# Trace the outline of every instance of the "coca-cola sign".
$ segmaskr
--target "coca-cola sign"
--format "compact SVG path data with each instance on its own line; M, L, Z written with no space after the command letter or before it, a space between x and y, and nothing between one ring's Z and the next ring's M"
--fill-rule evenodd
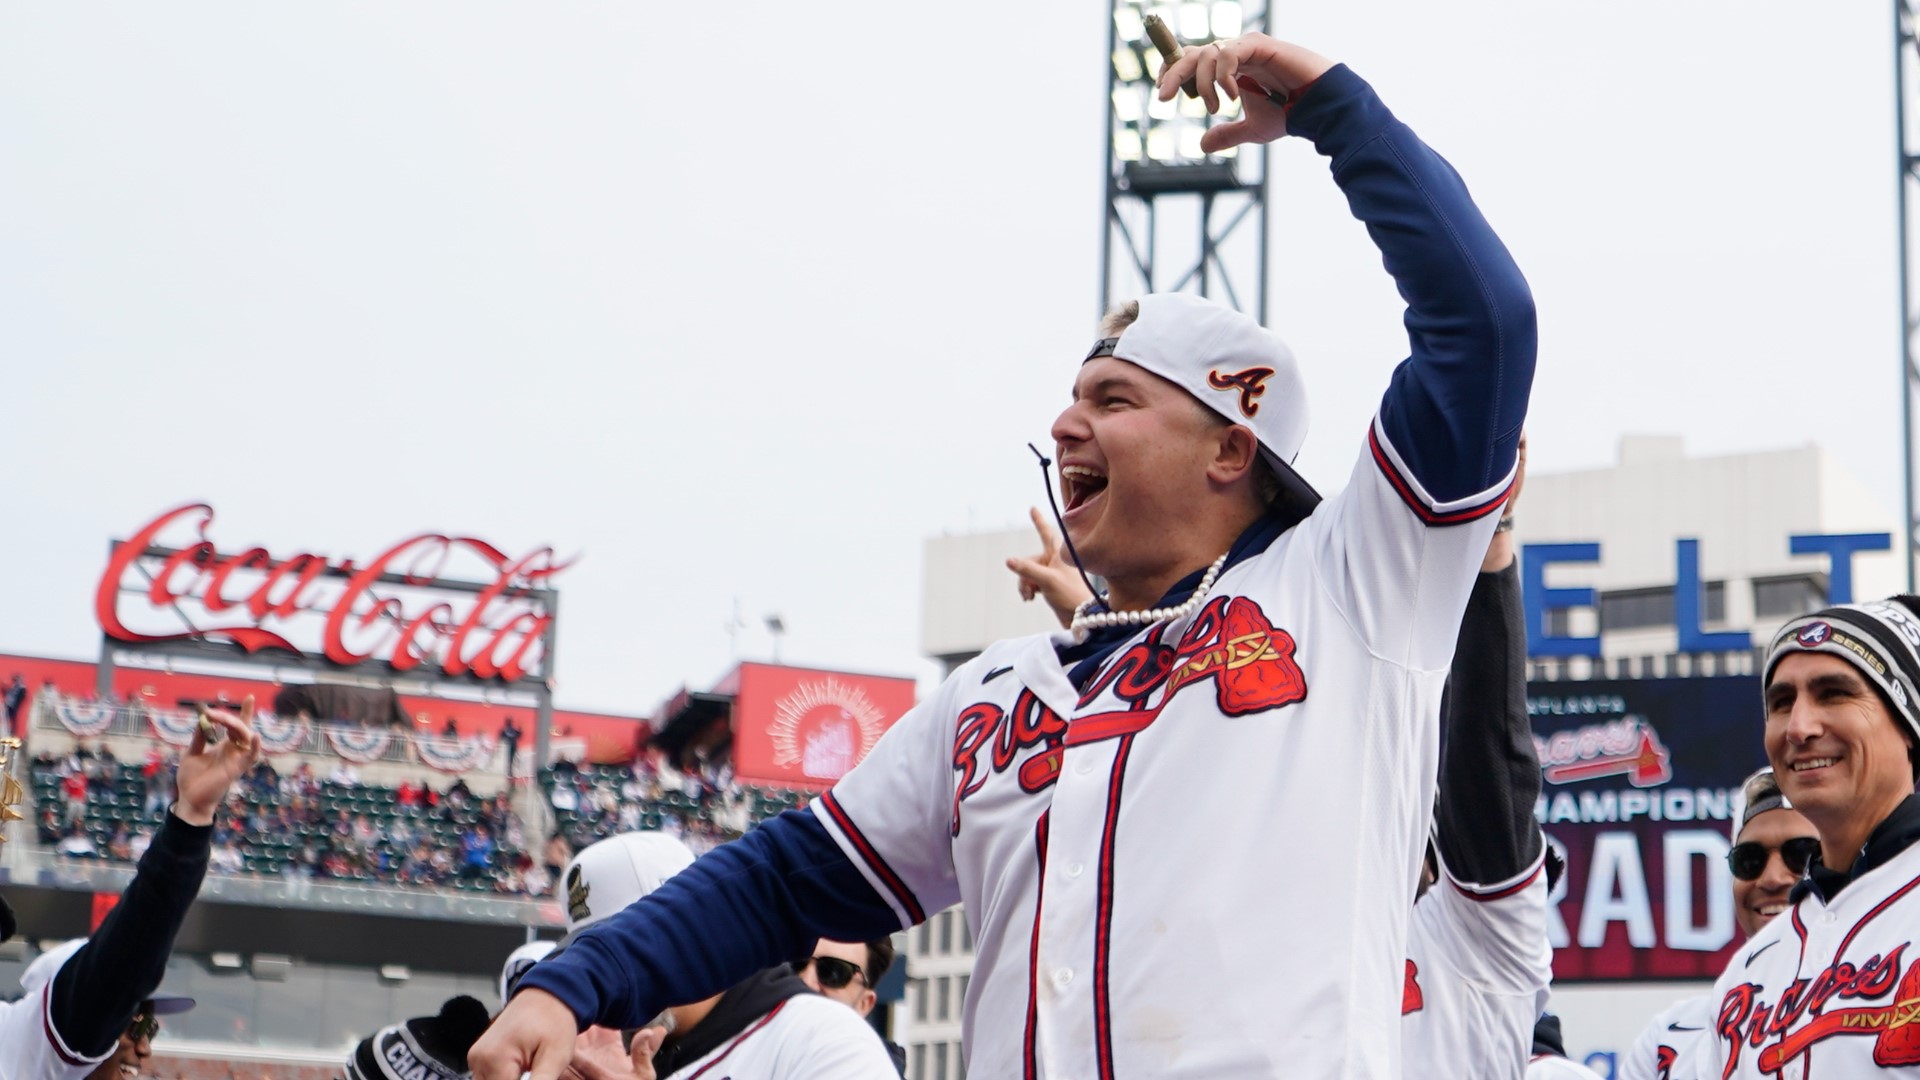
M425 533L404 538L363 563L302 552L281 558L258 546L222 553L207 533L215 514L207 504L189 504L163 513L114 548L96 593L96 612L104 633L113 640L146 645L194 640L228 642L248 652L283 650L348 666L379 662L401 673L424 669L449 676L512 682L545 675L547 635L553 623L551 579L569 566L545 546L515 558L476 538Z

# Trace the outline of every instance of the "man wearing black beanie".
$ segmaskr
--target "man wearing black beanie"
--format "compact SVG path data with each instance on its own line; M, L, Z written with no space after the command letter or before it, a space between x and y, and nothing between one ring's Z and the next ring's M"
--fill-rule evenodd
M1703 1066L1712 1075L1730 1078L1912 1075L1920 1062L1920 1024L1912 1023L1920 996L1920 831L1920 798L1915 797L1915 747L1920 744L1920 598L1901 596L1885 600L1836 606L1788 622L1772 640L1764 666L1764 746L1784 797L1814 826L1820 845L1786 911L1758 932L1732 958L1713 990L1712 1050Z
M360 1042L346 1061L346 1080L468 1080L467 1052L491 1022L487 1008L475 998L463 995L446 1000L437 1016L415 1018L384 1028Z

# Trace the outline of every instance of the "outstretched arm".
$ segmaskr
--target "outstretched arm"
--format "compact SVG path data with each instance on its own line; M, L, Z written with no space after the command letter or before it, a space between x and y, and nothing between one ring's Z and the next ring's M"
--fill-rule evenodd
M627 909L583 931L526 973L512 1000L469 1056L475 1080L517 1080L526 1071L536 1080L553 1080L567 1063L576 1031L590 1024L638 1029L666 1008L717 994L753 972L799 954L821 937L866 941L899 928L899 921L812 813L795 809L771 819L737 841L717 847Z
M248 698L240 716L217 710L208 714L212 722L226 729L226 739L209 747L203 731L197 729L178 769L178 800L141 859L132 882L96 932L60 969L48 987L47 1020L71 1066L103 1056L114 1046L138 1007L159 985L178 930L203 881L210 855L213 817L233 780L257 762L260 751L250 726L253 699Z

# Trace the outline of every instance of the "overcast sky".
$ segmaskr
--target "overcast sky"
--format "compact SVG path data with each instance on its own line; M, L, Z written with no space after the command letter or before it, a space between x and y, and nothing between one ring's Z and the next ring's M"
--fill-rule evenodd
M927 677L917 646L921 542L932 534L1019 525L1040 491L1025 441L1044 439L1090 337L1096 307L1107 0L963 7L850 0L830 7L750 0L736 4L0 5L0 574L0 649L89 658L99 642L90 604L109 540L186 500L211 501L221 542L365 557L413 531L444 530L583 556L563 578L560 704L647 713L682 683L709 686L734 656L767 656L766 612L786 619L785 660ZM1287 5L1274 31L1350 63L1462 173L1529 276L1540 306L1542 353L1530 420L1533 463L1542 471L1607 464L1623 432L1684 433L1692 453L1825 444L1899 512L1897 320L1889 5L1771 0L1331 0ZM1275 149L1272 322L1303 359L1315 417L1301 467L1326 490L1343 484L1378 395L1405 346L1392 285L1311 148L1289 141ZM750 627L728 638L735 597Z

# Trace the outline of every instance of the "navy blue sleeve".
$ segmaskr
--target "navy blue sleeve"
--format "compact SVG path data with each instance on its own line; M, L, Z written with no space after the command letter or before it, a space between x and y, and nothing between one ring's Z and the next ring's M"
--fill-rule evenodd
M89 941L62 965L49 986L48 1006L51 1023L68 1047L91 1058L111 1049L131 1021L135 1008L159 987L178 931L201 886L210 859L212 826L191 826L169 812L139 863L134 878Z
M1544 842L1533 812L1543 784L1526 705L1525 636L1518 566L1512 565L1501 571L1479 575L1468 603L1450 672L1443 726L1436 841L1450 874L1461 883L1484 885L1504 884L1533 866L1540 856Z
M1534 305L1524 277L1451 166L1391 113L1365 81L1341 64L1316 81L1288 112L1288 132L1308 138L1327 158L1355 217L1364 223L1407 305L1405 320L1412 354L1396 371L1380 409L1380 426L1401 461L1426 494L1429 508L1489 491L1511 472L1533 378L1537 338Z
M900 921L810 811L791 810L765 822L739 840L714 849L627 909L585 930L527 972L518 986L551 992L572 1010L582 1026L639 1027L668 1007L702 1000L734 985L755 972L801 955L823 937L844 941L871 941L898 930Z

